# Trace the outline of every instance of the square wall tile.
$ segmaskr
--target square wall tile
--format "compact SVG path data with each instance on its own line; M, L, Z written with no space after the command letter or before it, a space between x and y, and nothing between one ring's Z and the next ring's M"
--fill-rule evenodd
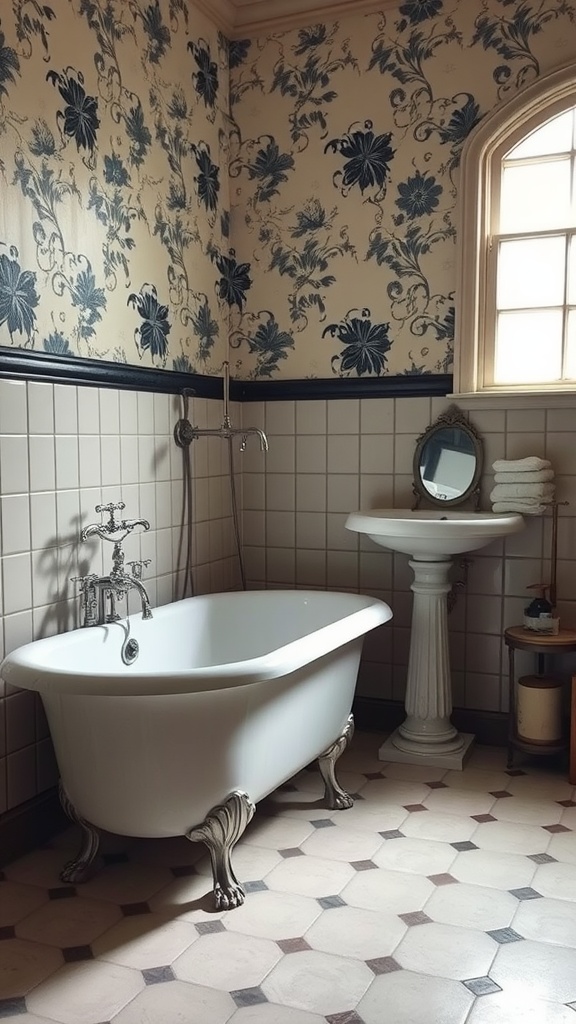
M319 551L303 549L296 552L296 582L300 586L326 587L326 553L323 551Z
M261 536L260 543L273 548L293 548L295 543L295 513L292 511L278 511L270 510L265 514L264 521L264 527Z
M6 655L17 648L34 640L33 633L33 623L31 609L27 609L23 611L4 615L4 654Z
M306 474L297 474L296 479L296 509L299 511L317 511L321 512L326 510L326 476L322 475Z
M360 401L357 399L330 400L327 405L327 432L329 436L337 434L349 434L358 435L360 428Z
M328 438L328 473L349 473L358 474L360 467L360 460L359 437L356 435L331 434Z
M359 557L356 552L334 551L328 551L326 554L326 583L329 588L344 588L357 591L359 583Z
M272 435L294 435L295 431L295 401L279 401L277 402L267 402L265 408L265 415L266 433Z
M304 434L326 434L327 428L327 402L323 400L310 400L297 403L296 408L296 432L297 436Z
M358 538L358 534L345 528L348 512L328 512L326 516L326 545L329 550L358 550L359 543Z
M310 548L320 550L325 550L326 546L326 514L322 512L298 512L296 515L296 543L298 549L305 548Z
M299 473L325 473L327 464L327 440L325 435L305 435L299 434L296 439L296 466Z
M10 435L2 435L0 439L0 479L2 483L2 493L6 494L27 492L29 487L28 458L28 436Z
M99 434L100 428L100 418L99 395L97 388L79 386L77 390L78 416L78 430L79 434L85 434L94 435Z
M392 435L383 435L371 434L360 438L360 466L362 474L373 474L392 473L394 469L394 443Z
M1 379L0 384L0 434L14 433L19 434L26 434L28 429L27 416L27 397L26 382Z
M97 435L81 435L78 439L79 471L79 479L80 487L85 488L98 487L101 483L100 446L100 437Z
M56 498L54 491L33 493L30 497L31 550L41 549L55 546L57 542L56 527Z
M23 495L4 495L1 500L1 519L2 525L1 538L3 555L30 551L30 517L29 494Z
M53 435L30 435L28 439L29 457L29 486L31 491L46 491L55 489L56 474L55 467L55 439ZM6 483L2 477L4 494L7 492ZM27 486L23 490L28 490Z
M56 484L57 489L71 489L79 486L78 441L78 435L56 435L55 440Z
M276 583L280 584L293 585L295 581L295 554L294 549L268 547L266 553L266 578L268 583Z
M100 430L102 434L114 434L118 435L120 430L119 407L119 392L113 389L99 388L99 395L100 419ZM153 425L153 419L151 415L151 421Z
M120 432L122 436L138 433L138 403L137 392L125 390L119 392L119 404Z
M31 567L30 552L3 556L2 564L3 599L4 613L7 617L12 613L19 612L31 608L32 600L31 577Z
M395 433L400 434L404 433L418 435L425 431L431 422L430 403L430 398L425 397L395 399Z
M295 470L295 438L292 436L281 436L275 436L272 448L266 456L266 466L267 472L284 473L289 473L293 474Z
M327 510L330 512L350 512L358 510L359 506L359 478L357 474L330 474L327 479Z
M360 428L362 436L369 434L394 434L394 399L388 398L360 399Z
M54 434L54 385L46 383L32 382L28 381L27 385L28 403L28 430L30 434Z
M77 390L75 386L70 384L56 384L54 387L54 429L56 434L78 434L78 429Z

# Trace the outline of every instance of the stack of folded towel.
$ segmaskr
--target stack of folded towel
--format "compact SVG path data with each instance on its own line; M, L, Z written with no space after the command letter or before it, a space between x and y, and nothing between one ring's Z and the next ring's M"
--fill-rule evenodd
M493 463L495 485L490 495L493 512L507 512L512 511L532 515L543 514L548 506L554 503L555 486L553 482L554 474L550 461L537 457L529 457L517 460L498 460Z

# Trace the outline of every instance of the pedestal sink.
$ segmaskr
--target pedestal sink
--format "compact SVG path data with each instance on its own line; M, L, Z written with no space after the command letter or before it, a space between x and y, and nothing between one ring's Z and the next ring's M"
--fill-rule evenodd
M378 753L383 760L461 769L473 739L472 734L459 734L450 721L452 705L447 619L447 595L452 587L448 577L452 556L476 550L524 528L522 515L435 510L377 509L350 513L345 524L349 530L365 534L381 547L411 555L410 565L414 573L414 581L411 586L414 596L404 722L385 742Z

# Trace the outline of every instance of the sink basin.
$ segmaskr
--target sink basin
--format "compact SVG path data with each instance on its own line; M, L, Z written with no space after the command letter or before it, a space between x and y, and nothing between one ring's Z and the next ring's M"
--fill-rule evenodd
M521 514L497 514L490 512L465 512L446 510L375 509L351 513L346 520L346 529L368 535L374 542L383 547L410 555L418 559L437 560L478 549L506 536L520 531L525 526Z

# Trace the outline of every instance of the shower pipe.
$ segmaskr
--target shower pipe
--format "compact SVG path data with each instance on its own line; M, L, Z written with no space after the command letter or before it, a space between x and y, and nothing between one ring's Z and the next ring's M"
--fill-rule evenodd
M254 434L258 436L261 451L268 452L268 441L265 433L257 427L233 428L229 412L229 361L224 361L223 366L224 373L223 382L223 422L219 428L211 429L194 427L188 417L188 400L195 393L190 389L184 389L182 393L183 405L183 416L174 427L175 444L183 450L183 471L184 489L177 561L180 565L184 534L185 519L187 519L187 529L185 570L181 598L187 597L188 585L192 596L194 592L192 565L192 527L193 521L192 498L192 475L190 461L190 446L192 441L202 436L213 436L222 438L228 442L228 461L233 525L241 579L242 589L246 591L246 580L240 533L239 519L234 467L233 437L241 436L240 451L245 452L248 435Z

